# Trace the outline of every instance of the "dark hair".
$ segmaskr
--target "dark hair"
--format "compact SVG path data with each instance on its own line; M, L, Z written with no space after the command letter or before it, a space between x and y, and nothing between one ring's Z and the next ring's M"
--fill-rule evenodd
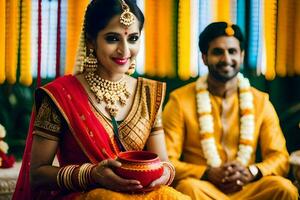
M109 22L114 16L119 15L123 12L123 11L120 0L92 0L88 6L85 13L84 24L85 30L85 38L88 39L96 39L98 32L105 28ZM137 18L139 22L139 27L140 31L142 30L144 23L144 15L135 3L130 1L131 0L125 0L126 4L129 6L130 10Z
M228 25L228 23L224 22L216 22L209 24L201 33L199 36L199 47L202 54L207 54L208 49L209 47L209 43L214 39L221 36L227 36L227 34L225 31ZM241 50L244 50L244 37L242 32L238 25L232 24L231 26L234 31L234 35L233 36L237 38L239 41Z

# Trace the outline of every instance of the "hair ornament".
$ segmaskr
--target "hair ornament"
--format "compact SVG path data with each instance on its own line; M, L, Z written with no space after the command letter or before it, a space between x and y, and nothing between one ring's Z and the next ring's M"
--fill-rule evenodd
M131 12L130 11L129 7L125 2L124 0L120 0L121 2L121 4L123 11L120 17L120 23L126 26L130 26L133 22L134 24L135 19L134 18L134 14Z
M231 23L227 23L227 27L225 29L225 33L229 36L233 36L235 33L233 27L232 29L232 24Z

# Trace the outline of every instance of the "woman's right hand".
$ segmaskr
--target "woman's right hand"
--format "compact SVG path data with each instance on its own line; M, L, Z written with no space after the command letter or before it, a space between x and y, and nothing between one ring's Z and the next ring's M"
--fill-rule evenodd
M111 159L106 159L108 160L104 160L97 164L97 166L93 168L92 173L93 180L105 188L115 191L122 192L129 192L137 190L142 188L143 187L138 180L130 180L121 178L121 177L114 173L113 168L122 166L121 165L121 163L115 160Z

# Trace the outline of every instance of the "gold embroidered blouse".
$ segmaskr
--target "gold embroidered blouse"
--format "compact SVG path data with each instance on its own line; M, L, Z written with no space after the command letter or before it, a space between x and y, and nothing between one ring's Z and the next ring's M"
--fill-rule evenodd
M125 119L119 124L119 136L122 143L126 150L139 150L143 149L147 139L152 132L162 129L162 121L161 119L162 105L165 93L165 84L163 83L143 78L138 78L137 88L135 94L133 104L129 113ZM50 98L51 97L45 95L37 114L35 122L33 134L39 135L51 140L58 140L61 138L61 134L67 129L67 124L55 104ZM107 118L99 111L98 111L91 101L90 103L90 107L92 111L97 117L107 131L112 140L114 136L111 120Z

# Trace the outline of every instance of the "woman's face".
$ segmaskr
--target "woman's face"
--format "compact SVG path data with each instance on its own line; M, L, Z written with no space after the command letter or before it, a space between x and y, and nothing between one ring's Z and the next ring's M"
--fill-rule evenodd
M104 75L111 76L117 74L122 74L126 73L131 63L135 58L139 50L140 44L140 39L139 21L135 16L135 22L128 27L126 27L120 23L120 16L114 16L105 28L99 32L97 36L96 41L94 41L94 47L99 64L99 72Z

